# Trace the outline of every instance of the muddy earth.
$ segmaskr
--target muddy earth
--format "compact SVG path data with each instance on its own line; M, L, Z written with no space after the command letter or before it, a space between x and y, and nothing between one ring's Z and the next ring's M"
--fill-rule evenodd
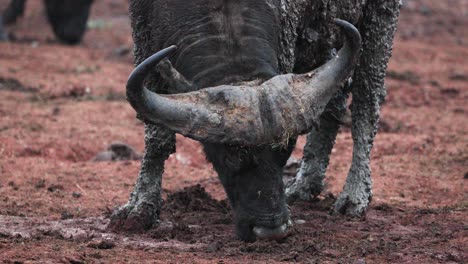
M206 162L199 144L191 140L178 136L177 151L167 162L163 183L165 203L160 226L142 234L117 234L106 231L109 215L115 207L125 203L136 179L140 163L138 158L143 150L143 124L135 118L135 112L125 100L124 82L132 69L132 43L126 1L100 0L94 5L87 33L82 44L75 47L61 46L55 39L44 17L41 1L29 1L24 17L14 26L8 28L13 34L11 43L0 43L0 262L7 263L333 263L468 263L468 103L468 0L405 0L387 79L388 96L382 111L382 118L372 157L374 197L366 216L357 220L329 214L330 207L343 185L351 162L352 140L349 129L344 128L339 134L327 175L327 188L323 196L311 203L299 202L291 207L294 226L288 237L278 242L259 242L248 244L238 241L233 232L232 214L221 186L210 164ZM125 157L111 151L115 145L128 147ZM293 156L300 159L304 142L302 137ZM0 0L0 10L6 6L7 0Z

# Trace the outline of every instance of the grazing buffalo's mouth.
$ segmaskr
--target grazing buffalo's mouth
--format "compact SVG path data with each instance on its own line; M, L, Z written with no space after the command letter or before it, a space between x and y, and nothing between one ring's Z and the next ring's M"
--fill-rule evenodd
M275 225L271 225L267 223L259 224L245 225L250 221L245 219L239 219L236 224L236 232L239 237L243 240L247 242L254 242L257 240L282 240L287 237L289 233L289 228L293 225L289 219L289 213L283 218L287 219L287 220Z
M253 232L256 236L256 237L260 239L273 240L280 240L286 237L288 233L288 228L290 225L290 223L286 223L282 225L275 228L261 227L255 227L253 228Z

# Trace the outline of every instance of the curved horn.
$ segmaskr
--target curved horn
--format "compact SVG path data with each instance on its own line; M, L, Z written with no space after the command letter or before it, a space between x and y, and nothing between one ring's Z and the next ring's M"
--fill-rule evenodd
M177 47L173 46L160 51L147 59L132 72L127 83L127 98L134 109L147 121L164 126L183 135L200 141L248 145L257 145L276 142L284 142L291 136L306 133L317 121L320 115L331 98L350 74L359 57L361 45L361 38L357 29L352 24L336 18L335 23L342 28L346 38L345 44L336 57L314 71L304 74L297 75L291 74L279 75L258 86L233 86L225 85L182 94L166 95L159 95L148 90L143 85L145 77L154 66L167 56L175 51Z

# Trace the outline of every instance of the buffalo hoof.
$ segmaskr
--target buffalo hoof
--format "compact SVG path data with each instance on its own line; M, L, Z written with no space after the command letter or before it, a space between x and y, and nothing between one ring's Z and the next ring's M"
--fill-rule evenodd
M285 191L286 198L288 204L293 204L296 200L309 201L321 194L323 190L325 185L321 179L316 181L310 181L306 178L293 178L287 185Z
M128 232L142 232L148 230L158 223L158 215L153 205L145 204L141 204L138 206L134 206L127 204L116 210L112 214L110 222L107 228L112 231L117 232L123 231Z
M333 207L333 212L354 217L359 217L363 215L367 209L371 199L372 194L368 192L351 192L343 191L339 196L335 203Z

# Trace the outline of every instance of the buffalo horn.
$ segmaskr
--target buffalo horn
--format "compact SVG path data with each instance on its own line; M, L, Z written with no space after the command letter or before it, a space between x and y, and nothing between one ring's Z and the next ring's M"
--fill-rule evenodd
M170 95L153 93L144 86L144 79L154 67L158 63L177 49L174 45L156 53L137 66L131 74L127 83L127 99L136 111L145 121L166 127L176 132L199 141L219 143L249 145L259 145L267 143L285 143L289 137L308 132L315 124L329 101L350 74L358 60L361 47L361 38L357 29L352 24L336 18L335 23L341 28L346 38L344 45L335 57L320 67L308 73L302 74L289 74L279 75L268 80L257 86L235 86L225 85L207 88L192 92Z

